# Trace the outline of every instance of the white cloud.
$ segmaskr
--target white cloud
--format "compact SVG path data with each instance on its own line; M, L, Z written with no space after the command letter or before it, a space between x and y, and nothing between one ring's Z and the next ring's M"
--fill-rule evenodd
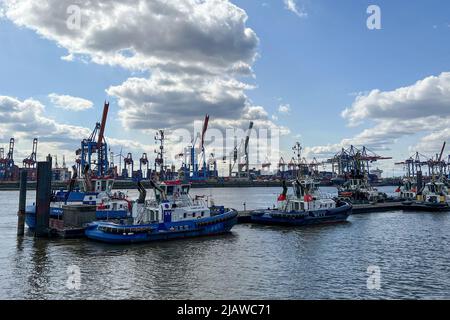
M308 152L328 155L350 145L366 145L376 150L387 150L402 138L414 135L418 137L422 136L417 144L410 147L410 151L415 150L423 152L437 152L444 141L450 138L450 131L446 128L450 127L450 72L444 72L437 76L430 76L418 81L412 85L388 91L373 90L366 94L357 96L351 107L347 108L342 112L342 116L349 121L350 125L354 126L366 122L375 124L351 138L343 139L339 143L309 148Z
M73 4L73 0L5 0L6 16L17 25L31 29L43 37L53 41L59 46L68 50L62 60L118 66L134 72L144 71L147 76L134 76L119 84L115 84L106 89L109 95L117 100L119 107L119 118L124 129L137 130L153 135L155 129L189 128L195 120L202 119L207 112L211 117L210 125L221 129L230 127L247 128L249 121L254 121L256 127L279 129L284 134L290 132L288 128L275 126L263 107L255 105L245 93L254 87L243 82L244 77L253 76L252 66L256 59L259 40L254 31L246 26L247 16L245 11L226 0L184 0L176 1L154 0L77 0L82 15L80 30L69 30L66 25L67 7Z
M285 8L290 11L297 15L299 17L306 17L307 15L308 14L304 11L298 8L297 4L295 0L284 0Z
M91 101L81 98L75 97L68 95L60 95L53 93L48 95L49 98L51 102L55 107L67 110L76 111L81 111L85 110L90 109L93 107L93 103Z
M52 119L45 115L45 106L40 102L31 98L22 101L16 98L7 96L0 96L0 120L2 124L0 131L0 141L7 142L12 135L17 141L30 141L36 137L39 139L39 146L38 151L41 159L48 153L55 154L65 153L69 164L75 157L74 151L80 146L81 139L89 137L91 133L92 129L80 126L71 125L60 123ZM126 148L138 151L145 150L146 146L134 141L127 140L111 139L107 139L112 147L118 147L122 146ZM25 144L27 149L31 143ZM26 153L21 153L22 156Z
M342 116L349 121L350 125L356 125L362 121L367 120L406 119L411 119L420 118L433 115L450 116L450 72L445 72L437 76L431 76L417 82L413 85L396 89L392 91L381 91L376 89L365 95L359 95L355 100L351 107L347 108L342 112Z
M281 104L280 106L279 104L278 111L279 113L286 114L290 113L291 109L291 108L290 104Z
M162 69L192 72L210 72L219 73L235 69L248 73L255 57L258 39L254 31L245 26L247 15L244 11L228 1L220 0L199 1L195 0L166 1L160 0L101 0L95 1L81 0L76 2L81 9L81 29L70 30L66 23L68 17L67 8L74 3L73 0L4 0L7 17L18 25L32 29L44 37L54 41L68 50L70 55L87 55L95 62L102 64L119 65L126 68L142 70L157 67Z
M121 109L120 114L124 127L131 127L137 129L168 128L182 127L191 124L193 120L201 118L207 113L213 118L220 118L226 120L240 118L245 110L248 100L244 92L245 89L250 89L251 87L232 78L193 76L155 72L149 79L139 78L131 78L120 85L110 87L106 92L111 96L117 98ZM254 117L261 115L253 112Z
M66 61L81 61L109 65L117 65L132 71L148 71L149 77L133 77L118 85L112 86L106 90L112 97L116 98L121 109L120 114L124 128L145 130L186 126L208 113L214 118L230 123L253 116L260 117L265 111L260 107L255 110L245 91L254 88L238 80L236 76L253 76L252 65L256 59L259 40L254 31L246 26L247 16L245 11L226 0L186 0L174 1L152 0L101 0L93 2L88 0L76 1L81 9L81 30L69 30L66 25L67 7L73 4L73 0L5 0L6 16L16 24L34 30L42 36L55 42L69 52L62 58Z

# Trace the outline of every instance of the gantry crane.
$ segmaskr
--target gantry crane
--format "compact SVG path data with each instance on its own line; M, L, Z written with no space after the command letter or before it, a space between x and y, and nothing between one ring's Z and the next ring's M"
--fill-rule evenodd
M109 103L105 102L104 105L102 119L100 123L98 122L95 127L89 138L81 140L81 148L76 153L79 157L77 160L79 174L80 178L84 173L84 169L87 165L91 171L93 176L101 177L105 176L109 173L108 150L106 140L104 134L106 126L108 112L109 110ZM98 154L95 160L94 154Z
M126 158L124 160L124 170L126 174L125 173L125 178L131 177L131 178L133 177L134 167L134 161L132 155L132 153L128 153Z
M140 167L141 177L144 178L150 178L149 171L149 162L148 158L147 153L143 153L142 156L139 161L140 163ZM144 173L143 168L145 168L145 172Z
M390 157L384 157L377 154L373 152L364 146L360 149L356 148L356 147L352 145L347 149L342 148L342 150L332 158L327 160L327 163L332 164L332 169L333 173L337 173L338 176L343 176L344 178L348 178L352 177L356 179L361 179L370 173L370 164L379 160L393 159Z
M30 155L31 156L29 156L23 160L23 167L26 168L34 168L36 167L37 159L37 153L38 139L34 137L33 142L32 151Z
M231 176L236 165L238 170L237 177L240 178L247 177L245 178L250 179L250 175L249 152L249 143L252 130L254 125L254 121L251 121L247 130L246 134L245 139L242 140L238 148L237 143L237 139L235 136L234 148L230 156L233 162L230 162L230 166L229 171ZM243 160L243 163L240 162Z
M12 180L14 177L15 172L14 171L16 167L14 163L14 150L15 142L14 138L11 138L9 142L9 147L7 155L0 158L0 180Z

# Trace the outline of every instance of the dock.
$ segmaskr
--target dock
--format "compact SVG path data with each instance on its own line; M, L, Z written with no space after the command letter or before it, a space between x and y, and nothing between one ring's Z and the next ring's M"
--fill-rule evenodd
M353 207L352 214L362 214L367 213L382 212L398 210L403 210L404 206L402 202L398 201L394 202L388 202L369 204L354 204Z

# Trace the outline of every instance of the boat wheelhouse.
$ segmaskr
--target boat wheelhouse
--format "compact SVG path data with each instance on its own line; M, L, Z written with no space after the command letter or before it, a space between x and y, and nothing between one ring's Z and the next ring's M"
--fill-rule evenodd
M338 194L339 198L347 201L356 202L378 202L386 200L387 196L386 194L379 191L375 188L371 186L366 178L351 178L338 188Z

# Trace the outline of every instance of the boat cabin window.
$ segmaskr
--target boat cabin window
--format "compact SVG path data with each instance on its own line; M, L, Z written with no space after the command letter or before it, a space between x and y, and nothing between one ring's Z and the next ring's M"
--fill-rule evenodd
M189 194L189 192L190 186L188 185L184 185L183 184L181 193L184 194Z
M174 186L166 186L166 195L170 196L173 195L174 191Z
M162 199L162 192L159 190L155 188L154 189L155 197L156 201L160 202ZM162 186L160 187L163 192L165 192L165 186Z

